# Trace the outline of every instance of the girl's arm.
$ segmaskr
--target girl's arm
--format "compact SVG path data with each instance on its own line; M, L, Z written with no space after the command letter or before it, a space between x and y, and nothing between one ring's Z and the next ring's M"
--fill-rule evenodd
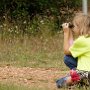
M69 50L70 47L73 43L73 39L72 30L71 32L70 28L67 27L69 26L68 23L65 23L65 25L63 25L64 37L64 44L63 48L64 46L64 51L65 55L71 55L70 51Z

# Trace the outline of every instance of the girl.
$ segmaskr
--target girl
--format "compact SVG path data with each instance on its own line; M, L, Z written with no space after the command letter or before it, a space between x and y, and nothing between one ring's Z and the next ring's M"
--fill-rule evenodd
M76 83L81 82L79 81L83 78L88 78L88 73L84 74L83 72L84 75L82 75L80 71L82 71L82 70L86 72L90 71L90 17L87 15L85 15L81 13L79 14L78 14L74 17L73 22L74 27L73 28L69 28L69 23L65 23L62 25L64 33L64 52L66 56L70 56L70 58L74 58L70 60L74 60L76 62L76 66L74 65L76 68L77 66L76 70L72 70L70 71L70 75L62 78L56 81L57 86L59 87L63 87L65 85L72 85ZM77 35L78 37L74 42L73 40L73 33ZM77 65L77 61L78 59L78 63ZM70 68L73 69L73 68L74 67Z

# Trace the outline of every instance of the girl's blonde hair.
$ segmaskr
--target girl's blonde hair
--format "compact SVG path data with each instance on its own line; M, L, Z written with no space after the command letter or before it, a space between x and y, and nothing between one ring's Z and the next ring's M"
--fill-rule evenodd
M73 22L77 27L79 30L80 35L90 35L90 16L86 15L83 14L83 13L80 13L76 14L76 16L74 18Z

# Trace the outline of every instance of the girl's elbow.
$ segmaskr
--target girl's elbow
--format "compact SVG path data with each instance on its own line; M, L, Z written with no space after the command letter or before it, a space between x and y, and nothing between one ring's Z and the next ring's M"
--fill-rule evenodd
M64 54L67 55L71 55L70 51L68 49L64 49Z

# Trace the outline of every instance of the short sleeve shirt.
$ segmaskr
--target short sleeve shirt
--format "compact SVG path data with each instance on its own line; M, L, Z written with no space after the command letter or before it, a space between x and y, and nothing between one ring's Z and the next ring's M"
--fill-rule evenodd
M70 48L71 49L69 49L73 57L78 57L78 62L77 69L81 70L90 71L90 37L88 37L80 36L79 38L75 40L73 44Z

